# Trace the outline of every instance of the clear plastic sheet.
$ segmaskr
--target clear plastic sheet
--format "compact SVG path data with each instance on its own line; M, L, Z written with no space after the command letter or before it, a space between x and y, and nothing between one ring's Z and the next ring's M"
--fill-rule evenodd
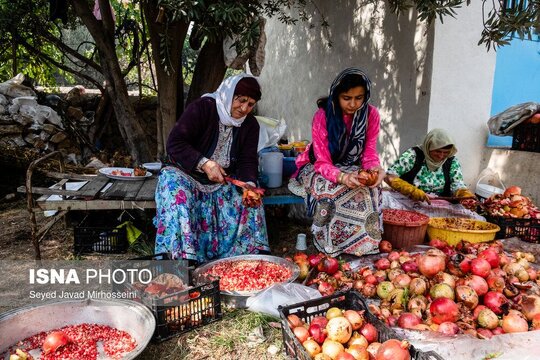
M278 306L282 306L289 305L321 297L321 294L315 289L296 283L277 283L262 291L256 295L251 297L247 301L247 309L254 312L259 312L279 317Z

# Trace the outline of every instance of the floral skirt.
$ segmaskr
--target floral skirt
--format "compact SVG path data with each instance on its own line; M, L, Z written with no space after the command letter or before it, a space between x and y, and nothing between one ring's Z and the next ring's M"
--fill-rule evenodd
M256 208L247 208L242 205L242 196L234 186L229 184L202 185L187 174L175 167L166 167L161 170L158 180L155 197L157 210L154 224L157 230L155 248L155 253L168 252L172 254L173 259L184 259L195 260L201 263L216 259L245 254L257 254L260 250L269 251L268 240L263 205Z
M359 187L355 189L350 189L346 186L329 181L319 174L315 172L312 164L308 164L299 172L298 179L303 185L307 194L307 205L308 211L313 218L312 231L316 248L320 251L333 256L345 253L359 256L370 253L378 252L378 245L381 240L382 222L380 209L381 203L381 190L377 188L373 189L365 187ZM354 171L354 167L343 168L344 171Z

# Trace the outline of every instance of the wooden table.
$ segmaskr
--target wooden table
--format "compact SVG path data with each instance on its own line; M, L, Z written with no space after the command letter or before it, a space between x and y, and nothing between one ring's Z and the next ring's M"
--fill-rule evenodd
M34 246L36 260L41 259L39 243L51 227L71 210L88 211L93 210L136 209L143 210L156 208L155 199L155 191L157 184L157 175L139 180L119 180L111 179L101 174L97 175L87 175L69 174L64 172L63 154L56 150L31 163L27 171L25 186L19 187L18 191L27 193L27 206L30 216L32 241ZM31 184L33 173L38 164L58 156L60 172L45 172L46 176L60 180L49 188L35 187ZM304 202L303 198L293 195L285 185L276 189L268 189L263 199L263 205L279 205L300 203ZM52 211L57 211L43 226L39 227L36 220L36 213L42 211ZM77 190L66 190L66 184L85 180L84 186ZM51 194L61 196L60 200L50 201ZM41 195L36 200L35 195Z
M25 186L19 187L17 191L26 193L27 199L27 209L30 215L31 231L32 242L34 247L36 260L41 260L40 242L51 227L71 210L141 209L140 210L156 208L154 197L157 180L156 175L140 180L119 180L111 179L103 175L81 175L64 173L63 154L56 150L31 163L27 170ZM40 162L58 157L59 163L59 172L45 172L45 176L60 180L49 188L33 187L32 178L34 171ZM57 210L56 214L48 218L44 225L38 226L35 213L48 210ZM83 181L87 182L78 190L66 190L66 184L74 181ZM49 200L52 195L59 195L62 199L53 201ZM35 195L41 195L36 200Z

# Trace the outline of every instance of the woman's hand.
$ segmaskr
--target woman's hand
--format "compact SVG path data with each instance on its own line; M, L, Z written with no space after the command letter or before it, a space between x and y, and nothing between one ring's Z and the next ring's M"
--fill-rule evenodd
M357 178L357 174L355 173L347 173L342 176L342 178L341 183L351 189L357 188L357 187L361 185Z
M368 187L372 188L375 188L379 186L382 182L384 179L386 175L385 170L381 167L379 167L377 168L378 172L378 176L377 181L372 185Z
M211 181L213 181L217 183L224 183L225 181L224 176L226 176L227 175L225 171L217 162L210 160L209 160L201 167Z

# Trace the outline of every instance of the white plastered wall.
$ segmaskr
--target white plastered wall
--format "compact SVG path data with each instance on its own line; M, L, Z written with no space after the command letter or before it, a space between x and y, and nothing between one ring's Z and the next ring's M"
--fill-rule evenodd
M439 128L446 129L454 138L457 144L458 152L457 156L462 165L466 182L474 187L476 179L481 170L482 157L487 137L487 121L490 116L491 103L496 57L495 51L487 51L484 45L477 46L482 29L482 2L473 2L470 6L460 9L455 18L446 17L442 25L439 21L435 27L431 95L429 109L428 129Z

